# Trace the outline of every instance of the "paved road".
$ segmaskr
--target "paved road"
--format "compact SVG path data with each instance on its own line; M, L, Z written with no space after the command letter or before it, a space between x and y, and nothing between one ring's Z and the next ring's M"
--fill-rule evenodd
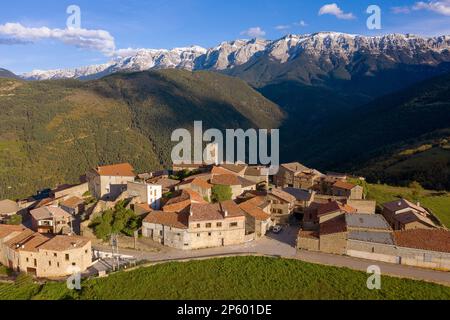
M275 256L279 256L285 258L296 259L308 262L340 267L346 267L354 270L367 271L368 266L375 265L379 266L383 275L420 280L442 284L450 286L450 272L444 272L386 263L375 261L365 260L351 257L335 255L317 252L303 251L296 250L294 246L296 237L298 233L298 229L293 228L284 230L281 234L277 235L272 234L265 238L259 240L236 246L223 247L191 251L186 251L169 248L165 248L160 252L149 252L121 249L120 253L126 255L134 256L137 260L146 260L152 262L157 262L208 258L218 256L227 256L247 254L257 254ZM110 251L111 248L95 245L93 249L104 251Z

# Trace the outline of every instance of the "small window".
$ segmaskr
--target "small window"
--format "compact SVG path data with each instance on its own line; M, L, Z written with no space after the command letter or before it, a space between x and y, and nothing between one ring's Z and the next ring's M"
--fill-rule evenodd
M234 223L230 223L230 227L234 228L232 227L238 227L238 223L236 222L232 222Z
M73 261L72 266L76 266L76 263L74 262Z
M49 266L53 265L52 264L50 260L49 262Z
M197 237L200 237L200 233L199 234L198 232Z
M85 254L89 253L88 252L87 248L85 251Z
M68 261L69 261L70 257L69 254L65 254L65 260Z
M29 262L29 258L26 258L26 262Z
M53 257L57 257L57 253L52 254L55 256Z
M208 236L211 237L212 235L212 233L208 233Z
M197 224L197 228L201 228L201 225L199 224Z
M60 267L60 263L58 261L57 265L58 269Z
M212 226L212 224L211 223L207 223L206 226L206 228L211 228Z
M217 227L222 227L222 223L220 222L218 222L217 225Z

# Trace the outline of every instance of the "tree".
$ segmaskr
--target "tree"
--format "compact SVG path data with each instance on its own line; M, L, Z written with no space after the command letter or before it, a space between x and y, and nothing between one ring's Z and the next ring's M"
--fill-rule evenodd
M415 199L413 200L418 200L419 197L424 189L420 183L416 181L414 181L409 184L409 188L412 189L412 197Z
M215 185L212 189L212 195L211 197L213 202L218 203L216 202L221 202L229 200L233 199L232 198L232 190L230 186L220 185Z

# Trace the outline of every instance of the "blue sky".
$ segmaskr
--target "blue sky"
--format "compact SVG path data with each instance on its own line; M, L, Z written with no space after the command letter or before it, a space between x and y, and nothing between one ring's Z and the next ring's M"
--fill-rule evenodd
M0 17L0 66L18 73L39 69L67 68L108 62L114 55L111 45L117 50L128 48L169 48L198 45L208 48L216 45L223 41L259 36L268 39L276 39L288 33L302 34L323 31L335 31L369 35L373 35L397 32L430 35L450 34L450 0L397 1L393 0L327 0L226 0L129 0L125 1L111 0L39 0L16 0L1 4ZM84 37L82 41L72 34L66 34L56 29L65 29L68 16L66 10L69 5L78 5L81 9L81 28L85 30L79 37ZM365 10L372 4L377 4L382 10L382 29L373 31L367 29L366 22L368 15ZM48 27L52 36L45 36L42 27ZM320 15L319 11L325 4L329 6ZM95 41L94 45L90 38L93 34Z

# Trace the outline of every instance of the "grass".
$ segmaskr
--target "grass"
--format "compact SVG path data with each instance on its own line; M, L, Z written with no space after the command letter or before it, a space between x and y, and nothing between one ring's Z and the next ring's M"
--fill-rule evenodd
M20 298L41 299L124 300L137 300L172 299L176 300L209 299L242 300L252 299L275 300L320 299L324 300L345 299L435 299L450 300L450 288L443 286L417 281L382 276L382 290L369 290L366 286L368 274L348 269L317 265L294 260L278 259L259 257L234 257L181 263L176 262L137 269L133 271L116 273L108 277L85 281L80 292L69 291L63 283L48 283L36 289L36 285L9 286L9 291L2 290L4 285L0 285L0 299L15 299Z
M450 193L425 190L420 191L416 196L411 188L403 187L399 187L377 184L368 184L368 199L376 200L379 205L388 202L393 201L399 198L404 198L414 202L419 201L424 206L431 210L440 220L446 227L450 228Z

